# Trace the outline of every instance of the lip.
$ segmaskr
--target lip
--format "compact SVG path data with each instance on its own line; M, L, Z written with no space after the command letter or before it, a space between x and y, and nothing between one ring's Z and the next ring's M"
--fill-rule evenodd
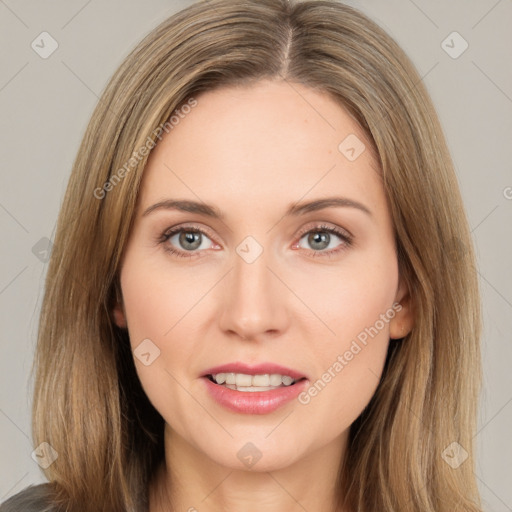
M302 392L306 390L309 385L309 381L306 377L294 383L293 385L280 387L272 390L266 391L251 392L234 390L215 383L205 376L200 379L205 383L206 389L210 396L220 405L236 413L249 414L267 414L272 412L283 406L293 400ZM285 375L293 376L286 372ZM244 372L238 371L234 373L242 373ZM212 373L222 373L214 371ZM276 371L272 373L282 373ZM219 368L227 368L224 366Z
M307 376L287 367L273 363L267 362L254 365L250 365L240 362L232 362L229 363L210 368L201 376L204 377L219 373L241 373L251 375L278 374L289 376L297 380L305 378L307 379ZM255 392L252 394L264 393L268 393L266 392Z

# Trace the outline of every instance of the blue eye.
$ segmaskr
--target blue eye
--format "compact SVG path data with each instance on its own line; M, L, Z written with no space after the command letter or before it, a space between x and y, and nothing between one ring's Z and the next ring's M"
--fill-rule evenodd
M179 246L187 251L193 251L197 249L204 249L208 247L201 247L204 243L207 238L205 234L201 232L197 231L187 230L181 230L181 231L169 237L168 241L172 242L174 238L175 240L174 244L179 244Z
M299 241L292 246L293 249L303 248L307 249L310 254L315 257L321 256L330 257L335 255L352 245L352 236L345 231L334 227L328 226L320 225L301 233ZM161 235L158 241L163 245L165 250L171 254L179 257L188 258L199 257L204 250L221 247L212 241L205 231L198 227L185 227L181 226L167 231ZM301 243L304 238L311 248L304 247Z
M294 245L294 248L303 247L300 242L304 239L311 249L308 249L313 252L313 256L331 256L345 249L351 245L352 239L349 234L336 228L327 226L318 226L305 232L301 237L298 243ZM338 243L335 242L337 238Z
M180 257L190 258L195 256L199 249L206 249L211 248L213 243L208 237L204 231L198 228L182 227L166 232L162 237L161 241L167 251ZM208 239L211 243L206 243Z

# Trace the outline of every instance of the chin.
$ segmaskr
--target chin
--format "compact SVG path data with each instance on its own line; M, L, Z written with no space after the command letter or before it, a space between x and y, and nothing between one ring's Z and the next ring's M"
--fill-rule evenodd
M306 454L301 451L304 450L305 443L298 440L289 435L284 431L279 436L275 433L269 434L272 430L265 427L264 431L255 433L253 427L248 435L238 435L228 441L219 441L218 445L205 447L204 454L217 464L233 470L247 470L253 472L261 472L276 471L287 467L294 463ZM302 445L302 450L298 449Z

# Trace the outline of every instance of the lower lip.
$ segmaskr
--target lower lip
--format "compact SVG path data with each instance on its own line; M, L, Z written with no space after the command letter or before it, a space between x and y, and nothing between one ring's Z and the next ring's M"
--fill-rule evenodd
M203 377L206 387L211 396L221 405L234 412L246 414L268 414L296 398L299 394L307 388L309 381L306 379L301 380L292 385L280 387L272 390L253 392L233 390L224 386L212 382L208 377Z

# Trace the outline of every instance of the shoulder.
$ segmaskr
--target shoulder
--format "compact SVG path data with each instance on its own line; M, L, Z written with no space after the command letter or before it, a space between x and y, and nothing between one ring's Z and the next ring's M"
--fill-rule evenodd
M51 488L49 484L39 484L30 486L11 497L0 505L0 512L57 512L57 509L52 505L51 498Z

